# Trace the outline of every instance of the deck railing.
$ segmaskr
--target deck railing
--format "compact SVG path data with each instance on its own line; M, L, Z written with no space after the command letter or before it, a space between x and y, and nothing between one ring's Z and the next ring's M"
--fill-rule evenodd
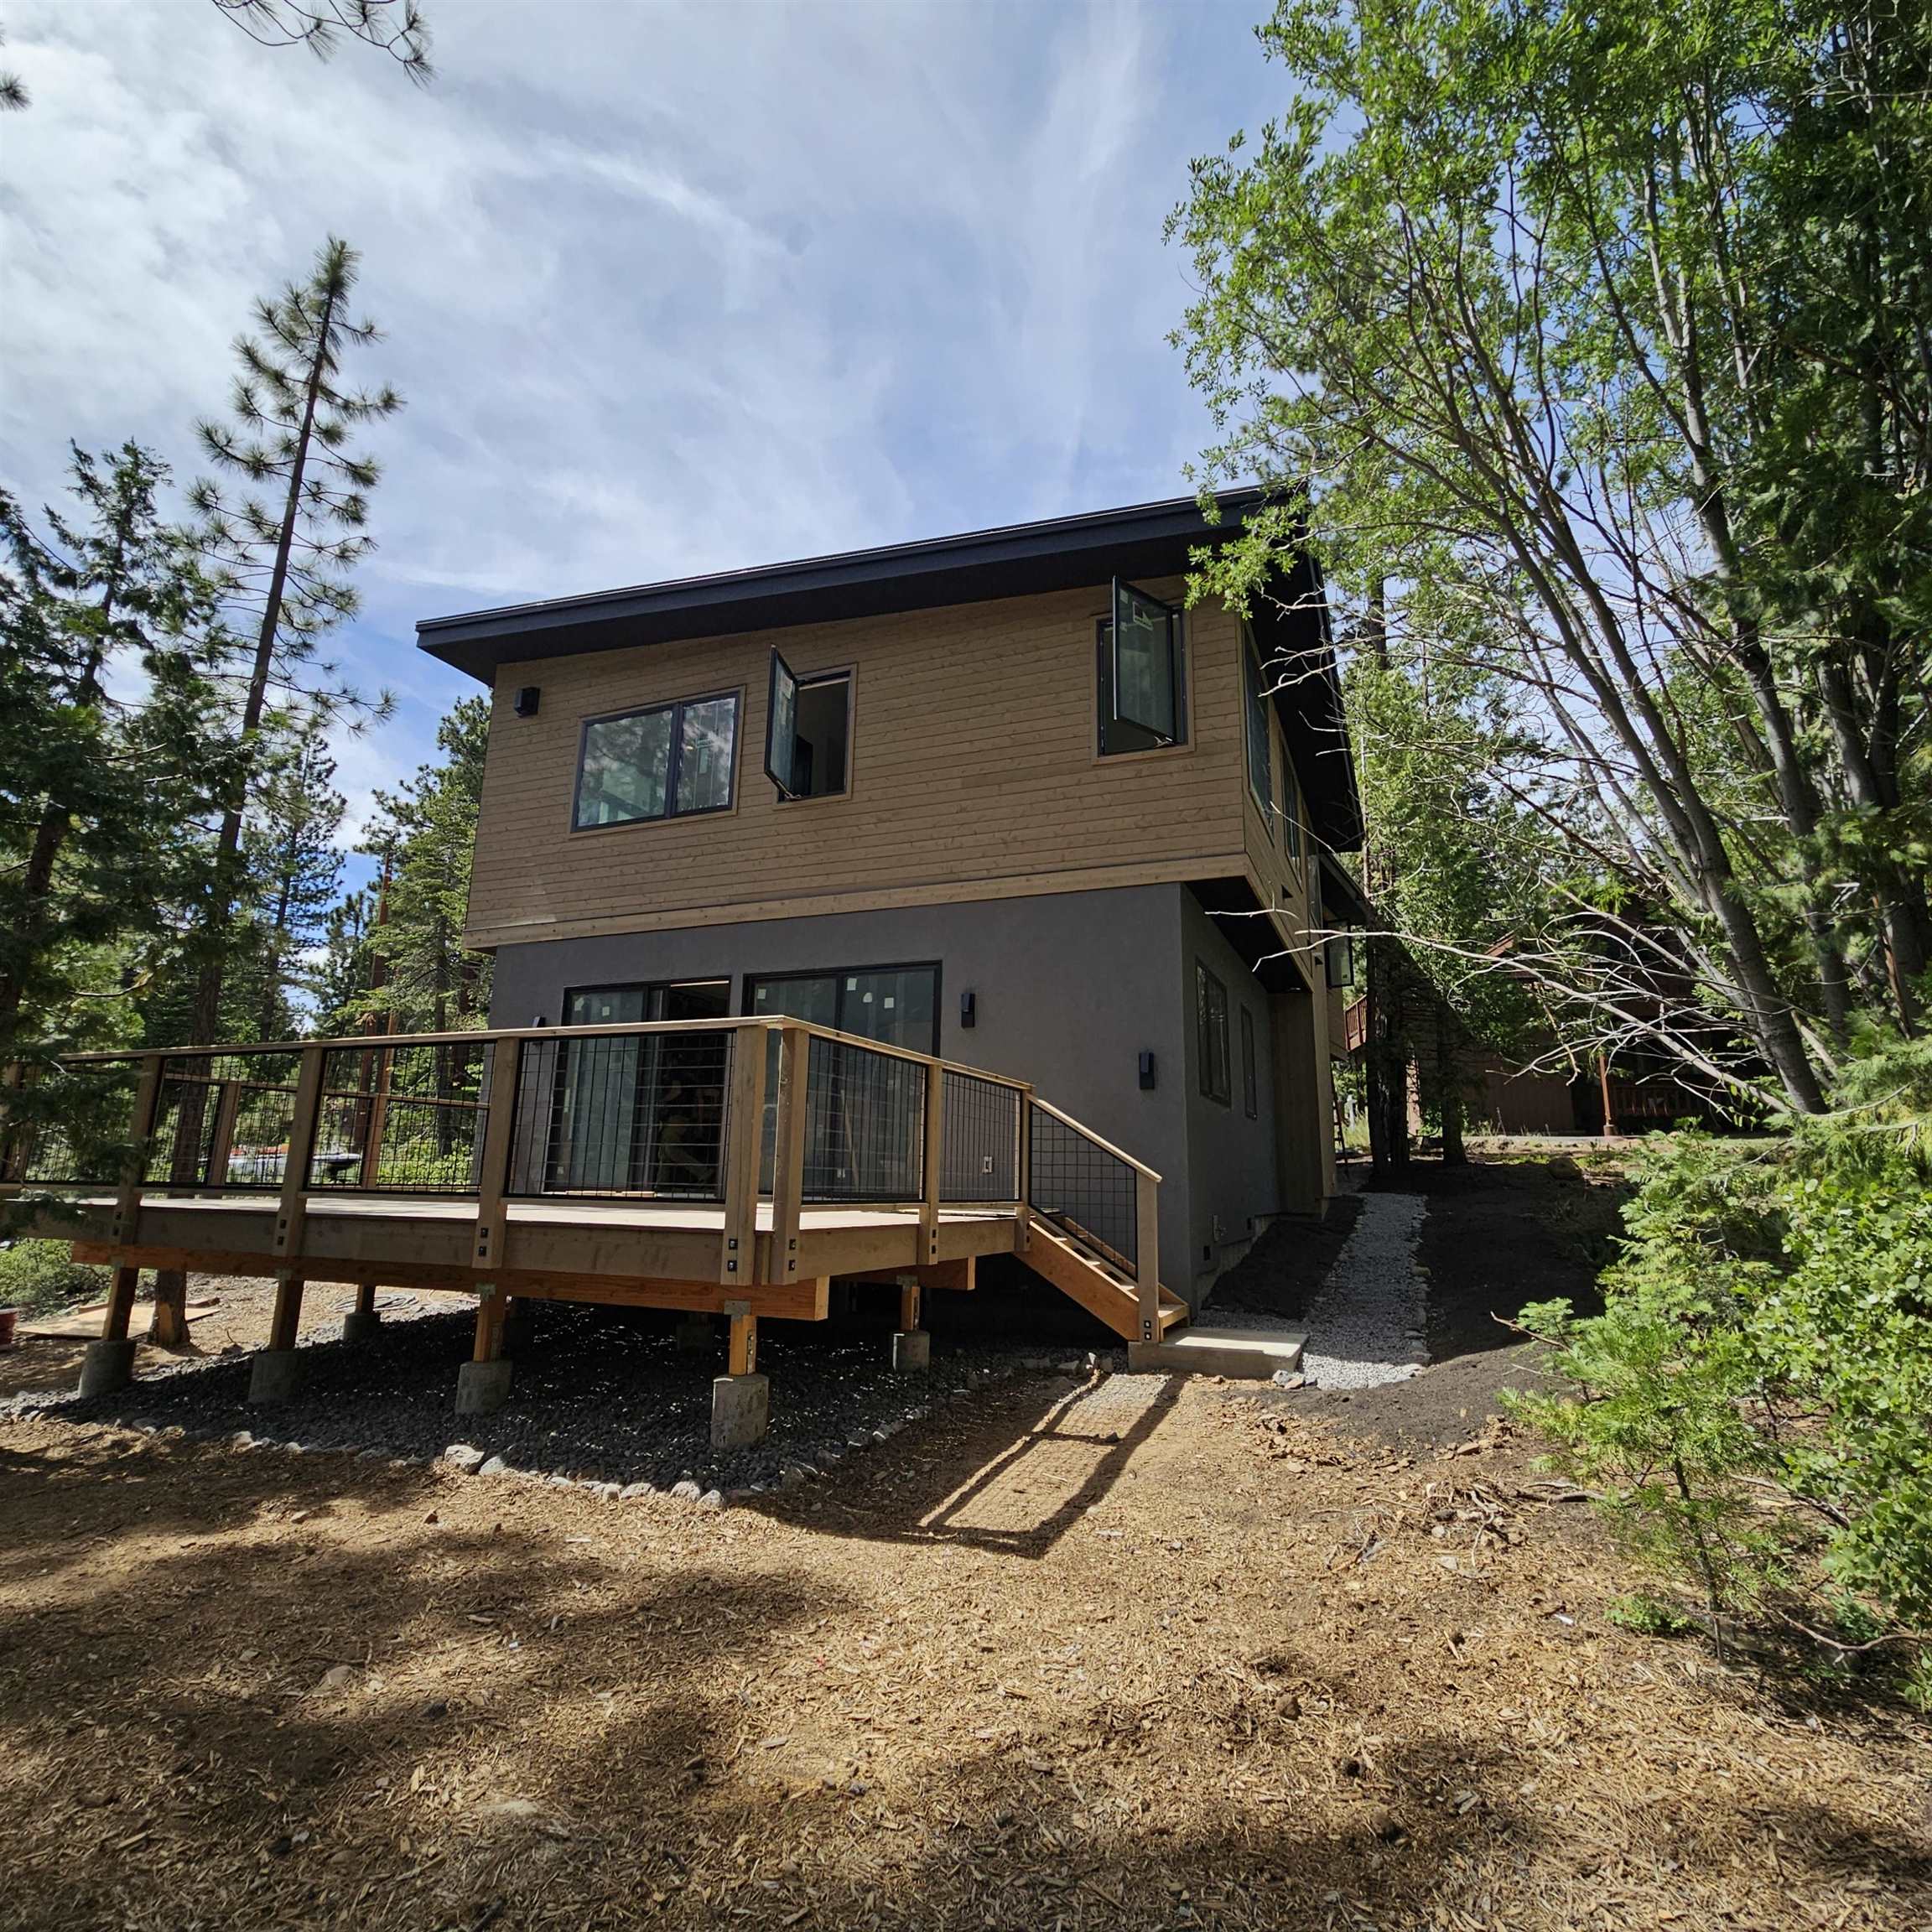
M724 1209L719 1279L747 1280L767 1202L771 1280L797 1272L801 1213L818 1204L882 1205L918 1212L923 1260L937 1260L940 1218L946 1208L1008 1208L1024 1227L1034 1212L1140 1283L1145 1320L1158 1319L1156 1174L1035 1095L1026 1083L797 1021L757 1018L364 1037L74 1056L84 1118L64 1130L44 1127L8 1169L28 1187L115 1188L125 1218L143 1195L277 1197L278 1252L296 1253L309 1201L342 1194L459 1197L477 1200L475 1266L496 1265L512 1200L582 1197L707 1203Z

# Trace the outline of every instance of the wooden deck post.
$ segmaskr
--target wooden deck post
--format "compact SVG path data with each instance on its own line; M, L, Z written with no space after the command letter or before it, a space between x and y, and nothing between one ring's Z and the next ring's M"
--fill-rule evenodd
M757 1341L757 1318L747 1311L730 1313L728 1357L728 1373L734 1377L756 1374Z
M131 1129L131 1150L122 1171L109 1234L110 1244L119 1246L138 1245L138 1223L145 1171L158 1116L164 1055L153 1053L144 1057L138 1078Z
M114 1268L101 1333L102 1341L120 1342L127 1337L140 1270L134 1267L123 1265Z
M508 1300L495 1285L480 1285L472 1359L478 1363L493 1362L501 1358Z
M901 1275L899 1280L900 1299L899 1329L904 1333L919 1330L922 1318L921 1285L917 1278Z
M1161 1340L1160 1313L1158 1182L1148 1172L1135 1171L1136 1270L1140 1338L1146 1343Z
M801 1027L787 1026L780 1029L772 1194L772 1223L767 1275L772 1280L797 1280L799 1224L802 1211L804 1161L808 1121L809 1036Z
M292 1260L302 1253L310 1168L321 1102L326 1048L319 1044L304 1046L300 1052L294 1104L272 1252L278 1258Z
M242 1088L239 1080L230 1079L221 1082L214 1130L205 1178L207 1187L218 1192L225 1190Z
M720 1244L719 1280L728 1285L750 1284L756 1279L755 1257L757 1228L767 1028L740 1026L731 1031L724 1227Z
M943 1062L936 1058L926 1062L926 1086L922 1140L920 1261L928 1264L937 1260L943 1171L944 1101L945 1067ZM902 1327L917 1326L902 1322Z
M1030 1083L1019 1089L1015 1184L1016 1206L1014 1248L1017 1253L1026 1253L1030 1243L1033 1089Z
M478 1177L477 1208L471 1265L486 1270L502 1266L507 1217L506 1196L514 1135L516 1109L522 1041L499 1038L490 1044L491 1063L485 1098L485 1131Z
M304 1275L293 1270L278 1270L267 1346L271 1350L283 1351L294 1349L299 1335L305 1285Z

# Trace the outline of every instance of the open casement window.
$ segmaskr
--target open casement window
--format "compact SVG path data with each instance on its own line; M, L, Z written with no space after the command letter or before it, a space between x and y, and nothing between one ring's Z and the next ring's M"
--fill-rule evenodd
M770 690L765 769L783 801L842 795L847 789L852 679L849 670L799 677L775 649L771 652Z
M1108 753L1157 749L1184 743L1187 734L1182 611L1119 579L1114 580L1110 615L1101 626L1100 675L1100 750Z

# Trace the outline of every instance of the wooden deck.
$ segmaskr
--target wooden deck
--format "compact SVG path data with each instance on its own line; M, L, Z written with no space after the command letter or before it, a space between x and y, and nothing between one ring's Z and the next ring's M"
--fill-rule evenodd
M356 1322L375 1327L374 1288L390 1285L475 1296L476 1345L458 1388L458 1412L496 1407L508 1395L505 1322L517 1301L571 1300L717 1314L730 1321L730 1374L714 1386L714 1441L753 1441L764 1427L765 1379L755 1374L759 1319L825 1319L834 1278L894 1281L901 1291L894 1363L923 1364L921 1296L927 1289L971 1289L981 1258L1012 1254L1125 1339L1158 1342L1190 1311L1158 1283L1158 1175L1011 1079L797 1021L738 1019L162 1050L86 1057L133 1074L118 1184L41 1182L59 1196L36 1215L34 1233L71 1242L75 1258L115 1270L107 1311L81 1386L106 1389L125 1379L132 1358L127 1326L139 1270L273 1277L278 1285L269 1347L257 1361L256 1400L284 1400L297 1373L293 1347L307 1280L356 1284ZM408 1162L454 1156L471 1187L410 1187ZM423 1059L448 1048L468 1055L474 1084L453 1094L446 1064L425 1091ZM659 1171L696 1179L704 1199L673 1197ZM613 1188L603 1170L647 1176Z

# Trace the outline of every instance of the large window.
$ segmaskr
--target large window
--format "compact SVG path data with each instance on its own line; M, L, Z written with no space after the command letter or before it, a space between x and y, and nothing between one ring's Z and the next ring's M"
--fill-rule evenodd
M1248 776L1250 790L1271 838L1275 834L1273 806L1272 746L1269 703L1256 651L1244 626L1244 667Z
M552 1190L714 1197L720 1190L727 1051L723 1032L705 1031L559 1039L539 1044L534 1052L551 1061L544 1185ZM730 981L722 979L579 988L565 994L563 1018L567 1026L621 1026L639 1021L721 1019L730 1012Z
M1097 626L1096 646L1099 751L1104 755L1159 749L1185 743L1187 736L1187 696L1182 612L1118 580L1114 586L1112 615Z
M756 1016L784 1016L803 1020L886 1044L935 1056L938 1052L938 967L928 965L761 977L749 981L746 1012Z
M849 669L802 676L794 673L778 652L772 651L765 770L785 801L841 795L848 789L852 683Z
M1200 1090L1202 1095L1223 1105L1231 1104L1232 1094L1227 989L1223 983L1197 960L1197 1017Z
M574 828L579 829L729 809L733 801L739 697L735 693L692 699L585 722L574 808Z

